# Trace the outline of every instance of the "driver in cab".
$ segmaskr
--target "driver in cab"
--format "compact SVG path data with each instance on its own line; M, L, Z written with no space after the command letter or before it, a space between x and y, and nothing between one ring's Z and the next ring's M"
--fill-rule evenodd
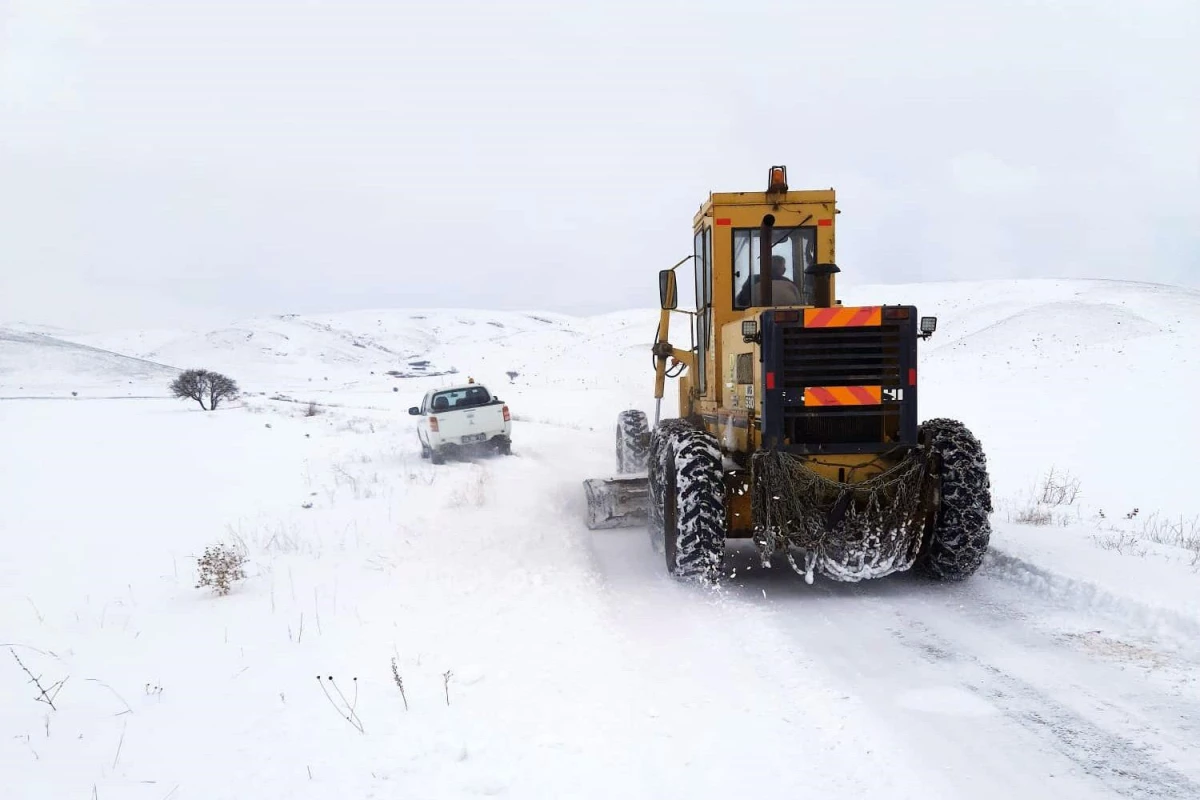
M784 257L780 255L774 255L771 262L772 280L772 306L804 305L803 294L798 285L786 276L787 265ZM738 294L736 303L741 307L749 307L761 304L761 281L759 276L755 276L746 283ZM754 303L751 302L752 292Z

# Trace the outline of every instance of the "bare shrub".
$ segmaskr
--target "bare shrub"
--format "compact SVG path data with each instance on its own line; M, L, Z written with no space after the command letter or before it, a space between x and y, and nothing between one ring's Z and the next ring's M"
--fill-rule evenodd
M44 703L52 709L57 710L54 700L59 692L65 684L69 677L56 682L48 687L43 686L40 675L36 677L19 657L14 649L10 648L10 651L20 667L25 672L29 679L29 683L35 686L38 691L38 695L34 697L35 701Z
M218 595L230 594L232 581L243 580L247 577L244 570L245 557L241 550L222 543L208 546L198 561L198 581L195 588L211 586Z
M314 417L322 413L320 407L314 402L310 401L305 409L304 414L305 417Z
M181 373L170 385L170 389L175 397L182 399L191 399L197 401L203 410L215 410L221 401L235 398L240 390L237 383L227 376L204 369L190 369ZM204 404L207 399L208 405Z
M1016 523L1021 524L1037 526L1047 526L1051 524L1053 520L1053 516L1050 511L1035 504L1033 504L1017 511L1013 519Z
M1066 505L1073 505L1080 496L1080 480L1069 473L1058 474L1053 467L1041 485L1039 502L1045 505L1056 507Z
M1069 473L1060 473L1053 467L1036 488L1031 487L1024 499L1012 504L1017 508L1009 513L1009 520L1018 524L1038 526L1068 526L1073 522L1082 521L1081 506L1075 504L1082 495L1080 487L1080 480Z
M326 687L325 682L319 674L317 679L325 695L337 713L361 733L365 733L364 727L356 711L358 696L358 689L357 676L352 679L354 690L353 699L348 699L337 684L332 676L328 676L328 684L334 687L338 700L336 700Z
M1142 525L1142 535L1146 540L1159 544L1177 547L1190 551L1200 556L1200 515L1189 519L1181 516L1176 520L1166 518L1155 512L1145 519Z
M1113 551L1123 555L1131 555L1137 557L1145 557L1149 550L1142 545L1137 537L1122 531L1111 533L1093 537L1093 539L1101 549Z
M402 678L400 675L398 669L397 660L394 656L391 661L392 674L394 682L398 688L402 698L406 712L409 710L405 691Z

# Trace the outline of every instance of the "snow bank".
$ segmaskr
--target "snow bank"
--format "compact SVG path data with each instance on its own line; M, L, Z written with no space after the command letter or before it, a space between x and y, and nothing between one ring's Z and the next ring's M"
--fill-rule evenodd
M1146 541L1136 533L1093 526L1048 527L1001 524L995 535L984 571L1073 606L1098 611L1122 621L1141 638L1154 640L1161 647L1183 646L1192 650L1200 639L1200 552Z

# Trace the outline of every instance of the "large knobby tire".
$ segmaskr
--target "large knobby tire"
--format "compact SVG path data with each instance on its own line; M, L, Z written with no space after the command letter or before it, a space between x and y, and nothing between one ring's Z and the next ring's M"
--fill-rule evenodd
M973 575L981 565L990 542L991 529L989 516L993 510L990 482L985 454L979 441L963 424L955 420L937 418L922 424L921 441L933 451L940 487L940 504L927 532L928 539L916 565L919 572L936 580L961 581Z
M718 442L709 432L688 426L674 430L663 443L656 468L660 473L662 502L659 515L665 561L669 573L679 578L696 578L710 583L718 580L725 549L726 529L725 487L721 453Z
M647 470L649 501L648 526L653 549L661 555L665 550L663 530L664 487L663 482L663 451L672 436L679 431L688 430L693 428L686 420L674 418L660 421L651 434L647 457Z
M618 473L633 473L647 470L647 462L649 431L646 413L639 410L626 410L619 414L616 429L616 453Z

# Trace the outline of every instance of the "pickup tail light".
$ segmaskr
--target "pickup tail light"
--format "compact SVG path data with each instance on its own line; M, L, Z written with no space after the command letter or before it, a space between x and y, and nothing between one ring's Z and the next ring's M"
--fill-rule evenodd
M439 432L438 421L436 417L431 416L429 419L429 424L431 432Z
M503 416L504 422L510 422L511 418L509 409L507 405L504 405L502 409Z

